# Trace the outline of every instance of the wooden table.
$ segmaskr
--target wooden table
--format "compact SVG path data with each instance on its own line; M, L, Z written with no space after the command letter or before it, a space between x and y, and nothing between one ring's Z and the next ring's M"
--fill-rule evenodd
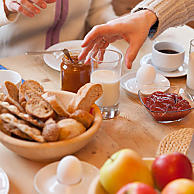
M112 120L104 121L103 122L101 127L95 138L84 148L75 154L80 160L86 161L98 167L101 167L105 160L113 153L123 148L130 148L136 150L141 156L154 157L160 140L167 134L172 131L177 130L183 127L192 127L193 125L194 112L188 115L183 121L170 124L160 124L153 120L145 109L140 103L139 98L132 96L127 96L125 92L121 90L120 107L121 113L126 112L128 119L121 117ZM9 177L10 183L10 194L32 194L36 193L33 187L33 178L37 171L42 167L46 165L46 163L40 163L27 160L18 156L4 147L3 145L0 145L0 166L5 170ZM1 64L9 69L14 70L20 73L24 79L33 79L38 81L47 89L60 89L60 79L59 72L53 70L46 65L41 56L21 56L0 59L0 64ZM168 40L177 42L185 47L186 53L188 53L189 40L194 38L194 30L186 26L170 29L169 29L155 40ZM151 40L147 40L141 49L133 65L133 69L137 69L139 66L139 62L142 56L150 52L151 52L152 42ZM170 79L171 85L185 85L185 77L175 78ZM124 41L120 41L113 44L119 48L124 53L128 45ZM124 66L123 68L123 74L128 71Z

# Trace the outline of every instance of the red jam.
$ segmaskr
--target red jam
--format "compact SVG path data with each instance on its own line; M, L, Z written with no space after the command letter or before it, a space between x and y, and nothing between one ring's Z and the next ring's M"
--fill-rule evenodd
M143 99L144 103L146 106L151 112L150 112L155 119L159 121L167 121L178 120L186 116L190 111L189 109L191 108L191 107L188 101L184 99L180 96L174 93L166 93L158 91L150 95L151 96L146 97Z

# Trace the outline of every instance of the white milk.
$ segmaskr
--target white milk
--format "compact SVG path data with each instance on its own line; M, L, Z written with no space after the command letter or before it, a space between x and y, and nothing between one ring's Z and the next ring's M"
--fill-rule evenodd
M120 81L118 76L114 71L108 70L97 70L91 73L91 82L94 83L100 83L102 86L103 90L103 94L100 99L96 101L96 104L100 106L105 107L116 105L118 102L120 94Z
M190 52L189 61L188 69L187 78L187 87L188 87L193 90L194 90L194 52L192 52L191 54Z

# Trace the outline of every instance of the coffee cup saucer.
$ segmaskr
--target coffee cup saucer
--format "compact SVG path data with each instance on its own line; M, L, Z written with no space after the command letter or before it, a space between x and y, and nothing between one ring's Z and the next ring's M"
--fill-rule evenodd
M157 72L161 73L163 76L168 77L181 77L186 75L187 74L188 66L186 62L184 62L184 64L179 67L176 71L166 72L162 71L158 69L157 68L152 62L151 57L152 57L152 53L149 53L145 55L141 58L140 63L140 65L146 64L150 64L154 66Z
M138 86L137 82L136 81L136 75L137 71L133 70L131 70L131 71L124 75L122 77L120 81L121 88L124 89L125 92L130 95L138 95L138 91L144 86ZM156 77L153 83L149 85L152 88L152 92L158 91L159 88L160 90L160 91L164 92L168 90L170 86L170 83L168 79L164 76L158 72L156 72ZM151 91L146 91L149 92ZM148 86L147 84L146 86Z

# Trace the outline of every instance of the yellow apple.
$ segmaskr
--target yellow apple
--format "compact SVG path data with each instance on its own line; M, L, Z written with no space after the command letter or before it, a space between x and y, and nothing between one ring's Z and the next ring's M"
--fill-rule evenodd
M101 168L100 171L100 181L106 191L111 194L115 194L121 187L131 182L137 181L140 182L153 186L153 182L151 172L148 168L147 166L138 154L134 151L130 149L123 149L113 154L104 164Z

